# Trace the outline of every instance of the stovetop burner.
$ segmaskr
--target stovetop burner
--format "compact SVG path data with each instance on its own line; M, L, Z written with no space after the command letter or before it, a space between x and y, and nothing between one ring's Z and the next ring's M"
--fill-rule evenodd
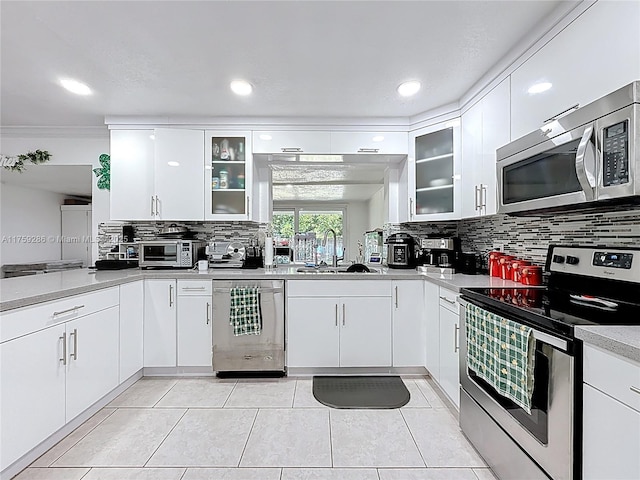
M473 301L498 314L533 325L550 332L574 338L574 326L612 325L640 325L640 251L628 248L612 247L551 246L548 253L546 270L550 272L548 287L497 288L466 288L461 291L463 298ZM600 265L603 254L623 256L626 261L619 266ZM565 261L566 257L572 260L568 265ZM637 262L632 262L635 253Z

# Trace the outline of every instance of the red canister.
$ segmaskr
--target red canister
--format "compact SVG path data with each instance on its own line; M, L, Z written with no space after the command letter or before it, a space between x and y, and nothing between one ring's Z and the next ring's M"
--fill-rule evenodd
M531 265L529 266L525 266L521 268L521 280L524 285L538 286L542 284L542 266L537 266Z
M524 260L513 260L511 263L512 280L516 282L522 283L521 273L521 269L525 266L531 265L531 262Z
M500 266L499 259L504 253L497 251L493 251L489 253L489 272L490 276L495 277L500 277Z
M512 280L511 264L515 257L510 255L503 255L499 258L500 270L500 278L507 280Z

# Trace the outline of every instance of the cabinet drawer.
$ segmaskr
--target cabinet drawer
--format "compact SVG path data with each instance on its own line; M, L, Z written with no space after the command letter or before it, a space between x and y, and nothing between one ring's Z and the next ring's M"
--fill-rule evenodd
M589 384L634 409L640 412L640 364L611 353L589 345L584 345L584 382Z
M285 153L326 154L330 152L331 141L330 138L330 132L326 131L254 131L252 135L253 153Z
M440 286L439 293L439 302L440 306L445 308L449 310L454 313L459 314L459 304L457 300L459 296L459 293L451 291Z
M192 280L178 280L177 284L178 296L201 295L212 295L212 281Z
M387 280L360 280L356 281L332 280L314 280L292 281L287 282L287 293L288 297L317 297L328 296L335 297L358 296L391 296L391 283Z
M0 334L0 342L4 342L20 336L34 332L59 323L63 323L119 304L119 287L111 287L99 291L67 297L63 299L43 303L14 310L2 315L2 328Z
M404 132L331 132L331 153L338 154L373 153L382 154L408 154L408 133Z

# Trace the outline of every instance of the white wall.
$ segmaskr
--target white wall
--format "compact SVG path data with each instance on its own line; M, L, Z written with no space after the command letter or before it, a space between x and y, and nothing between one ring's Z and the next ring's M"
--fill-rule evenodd
M47 164L54 165L90 165L94 168L99 167L99 156L104 153L109 153L109 136L106 128L98 131L71 133L67 132L50 136L39 133L17 134L3 134L1 138L2 155L17 155L38 149L50 151L52 157ZM97 227L99 223L106 222L110 220L109 201L109 191L97 189L97 178L93 175L92 184L92 214L93 220L92 237L92 260L94 261L98 258ZM4 220L0 218L0 228L4 229ZM3 200L2 211L4 216L5 207ZM33 221L27 217L26 224ZM58 219L60 213L58 207Z
M0 195L0 214L2 242L0 248L0 265L8 264L57 260L61 260L61 245L59 237L61 233L61 216L60 205L64 202L65 195L9 184L2 184Z
M377 228L381 229L386 221L385 218L385 189L383 187L371 197L368 203L368 226L367 230L373 230Z
M349 202L347 205L347 226L348 242L346 246L346 257L349 261L354 260L358 252L358 247L357 242L359 241L363 243L363 233L368 230L369 220L369 213L368 202Z

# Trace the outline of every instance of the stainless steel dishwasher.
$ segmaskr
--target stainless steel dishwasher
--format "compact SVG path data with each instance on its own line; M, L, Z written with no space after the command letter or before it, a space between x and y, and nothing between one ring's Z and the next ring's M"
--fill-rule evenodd
M213 330L212 334L213 356L213 370L219 373L232 372L284 372L284 347L285 343L284 332L284 281L280 280L258 281L213 281ZM235 287L257 287L259 294L259 302L262 327L259 335L234 335L234 329L230 322L231 289Z

